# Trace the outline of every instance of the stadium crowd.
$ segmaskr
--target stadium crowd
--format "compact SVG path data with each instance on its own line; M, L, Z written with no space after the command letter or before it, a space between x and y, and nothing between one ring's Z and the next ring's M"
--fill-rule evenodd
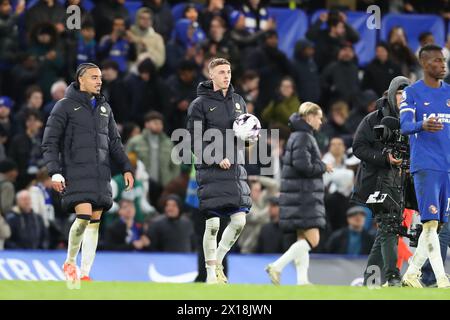
M334 9L320 15L318 20L310 25L305 37L296 43L293 57L289 58L278 46L277 21L267 13L270 2L257 0L237 1L211 0L185 5L181 18L174 19L171 9L176 2L160 0L145 0L132 18L124 0L95 1L92 11L82 9L81 30L65 29L67 5L82 5L82 1L70 0L63 4L53 0L41 0L27 10L21 1L0 0L0 249L61 249L66 247L68 230L75 215L61 209L59 196L51 187L51 179L42 163L41 142L43 129L54 104L62 98L78 64L92 61L101 67L103 78L102 92L110 103L136 178L135 189L126 192L123 178L119 172L111 180L115 205L102 218L99 249L133 251L193 252L201 248L195 204L187 200L192 192L190 181L195 178L191 164L175 165L171 160L172 143L170 136L175 129L185 127L188 106L195 97L198 83L208 78L207 66L212 57L225 57L233 64L233 87L246 101L248 110L260 119L264 128L280 130L280 146L271 157L279 169L284 145L289 135L288 118L305 101L317 102L326 113L326 123L316 135L325 162L332 164L335 170L324 177L326 188L325 200L328 226L323 232L321 244L312 252L350 254L369 254L376 228L366 208L350 206L349 200L359 160L351 153L353 134L363 117L374 110L376 100L382 96L395 76L403 75L413 80L420 78L417 56L408 46L406 31L400 27L390 29L388 41L376 44L374 60L362 68L353 46L360 40L358 32L349 25L344 11ZM292 240L278 229L279 208L278 200L280 169L272 176L261 176L259 165L247 165L253 203L245 229L233 251L244 253L283 253ZM426 7L421 1L366 1L353 1L353 10L364 10L369 4L378 4L384 12L441 13L444 19L450 18L449 1L427 1ZM302 9L310 13L336 1L303 1ZM420 34L420 46L434 42L433 33ZM449 58L450 40L444 47Z

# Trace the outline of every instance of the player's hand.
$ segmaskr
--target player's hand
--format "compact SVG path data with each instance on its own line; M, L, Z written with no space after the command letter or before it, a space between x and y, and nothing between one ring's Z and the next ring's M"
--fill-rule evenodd
M444 125L441 123L437 117L431 117L423 121L422 126L422 127L425 131L432 132L437 132L443 129Z
M133 245L135 249L139 250L143 249L144 245L144 242L141 240L136 240L132 242Z
M52 175L52 188L56 191L60 193L62 193L66 187L65 182L65 178L60 174L56 174Z
M389 163L395 166L399 166L402 162L402 160L401 159L397 159L392 156L393 155L389 153L388 155L388 159Z
M326 166L326 172L330 173L333 172L334 169L332 165L327 163Z
M132 189L134 185L134 178L131 172L127 172L123 174L125 182L126 187L126 191L128 191Z
M220 168L225 169L223 170L227 170L230 169L231 165L230 161L228 161L230 160L226 158L222 160L219 164Z

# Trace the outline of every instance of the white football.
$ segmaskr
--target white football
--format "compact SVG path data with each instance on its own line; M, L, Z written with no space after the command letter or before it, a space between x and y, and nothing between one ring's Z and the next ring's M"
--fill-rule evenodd
M233 129L235 136L244 141L248 141L253 142L258 139L261 128L260 122L257 117L248 113L244 113L246 114L242 114L236 118L233 124Z

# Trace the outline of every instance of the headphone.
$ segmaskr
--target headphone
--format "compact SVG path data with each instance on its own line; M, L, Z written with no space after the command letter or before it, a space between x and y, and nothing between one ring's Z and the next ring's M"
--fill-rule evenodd
M75 76L75 80L78 85L80 85L79 81L79 77L83 76L83 75L86 71L86 70L94 68L99 68L96 64L92 63L81 63L77 68Z

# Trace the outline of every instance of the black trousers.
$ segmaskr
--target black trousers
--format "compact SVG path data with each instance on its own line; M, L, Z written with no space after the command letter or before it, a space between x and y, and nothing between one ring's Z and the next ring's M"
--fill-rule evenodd
M397 267L398 251L397 253L398 245L398 236L388 228L390 223L387 219L377 217L378 229L375 240L368 258L366 269L364 273L364 285L370 284L374 280L380 284L382 284L391 279L400 277L400 273ZM373 277L375 270L379 270L379 279L373 278Z

